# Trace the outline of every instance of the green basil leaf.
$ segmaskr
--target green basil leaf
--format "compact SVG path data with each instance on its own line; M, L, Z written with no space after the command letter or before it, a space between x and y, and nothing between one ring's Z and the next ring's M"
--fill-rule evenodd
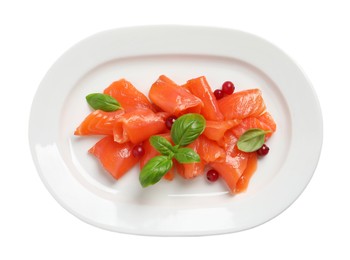
M238 140L237 145L238 149L245 152L253 152L261 148L265 141L265 135L269 132L258 128L252 128L243 133Z
M189 163L200 162L200 157L193 149L189 148L180 148L175 152L174 156L177 161L181 163Z
M189 113L177 118L172 126L171 131L171 135L172 139L176 145L183 146L185 146L191 143L203 132L205 128L206 122L203 116L199 114L191 113Z
M149 160L146 165L145 165L141 171L139 176L139 180L142 186L142 187L146 187L152 185L156 183L170 170L173 165L173 163L171 159L166 156L160 155L162 156L156 156Z
M98 109L101 110L108 112L115 111L119 109L121 109L121 107L120 103L111 96L105 94L97 93L93 93L86 96L86 99L89 105L96 110Z
M163 155L165 155L171 157L175 154L174 153L175 150L172 145L168 140L163 137L159 136L151 136L149 140L151 144L157 151Z

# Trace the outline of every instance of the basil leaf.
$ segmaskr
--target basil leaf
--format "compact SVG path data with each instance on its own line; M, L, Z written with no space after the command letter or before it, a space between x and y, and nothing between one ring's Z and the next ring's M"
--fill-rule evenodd
M171 159L166 156L160 155L162 156L156 156L149 160L146 165L145 165L141 171L139 176L139 180L142 186L142 187L146 187L152 185L156 183L170 170L173 165L173 163Z
M163 137L159 136L151 136L149 140L151 144L157 151L163 155L169 156L172 157L174 153L175 150L172 145L168 140Z
M121 109L121 107L120 103L111 96L105 94L97 93L93 93L86 96L86 99L89 105L96 110L102 110L108 112L115 111L119 109Z
M191 143L203 132L205 128L206 122L203 116L199 114L189 113L191 114L186 114L176 119L171 129L171 135L172 139L176 145L183 146L185 146Z
M189 148L180 148L175 152L174 156L177 161L181 163L189 163L200 162L200 157L193 149Z
M252 128L243 133L238 140L237 145L238 149L245 152L253 152L261 148L265 141L265 135L269 132L258 128Z

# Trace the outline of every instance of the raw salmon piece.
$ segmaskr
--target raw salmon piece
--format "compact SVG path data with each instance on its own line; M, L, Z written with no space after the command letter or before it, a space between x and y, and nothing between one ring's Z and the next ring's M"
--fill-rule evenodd
M236 186L238 181L244 172L247 166L249 155L250 154L246 153L238 151L238 152L230 154L226 154L226 156L225 161L221 162L214 162L210 163L211 167L216 170L226 183L229 189L232 194L236 193Z
M237 151L238 149L236 146L238 139L233 133L232 131L226 131L222 138L221 139L217 141L218 145L224 149L226 153L231 154Z
M190 179L203 174L205 165L206 164L202 158L201 157L201 161L197 163L184 163L182 164L175 161L175 164L177 172L184 178L186 179ZM187 146L187 147L192 149L196 152L198 153L199 142L197 138L196 140Z
M233 120L217 121L211 121L207 120L206 123L206 127L203 133L203 135L204 135L208 138L215 141L219 141L224 135L226 131L239 124L242 121L239 119L231 119Z
M138 159L133 156L131 151L132 151L134 145L130 142L121 144L114 142L113 136L106 136L94 145L88 152L92 154L98 158L104 169L112 175L116 179L120 178L138 162Z
M255 172L257 168L257 164L258 162L256 153L250 153L249 156L246 168L241 176L237 182L236 186L235 193L240 193L246 190L248 186L249 182L251 178Z
M123 109L127 112L136 109L145 108L153 110L153 106L152 105L145 95L139 91L128 81L124 79L120 79L120 80L114 82L108 87L104 90L104 94L107 94L111 96L117 100L121 105Z
M230 131L227 131L224 135L222 139L218 142L220 146L224 148L226 155L224 161L213 162L209 165L216 170L226 183L229 189L232 194L236 193L236 187L237 183L245 171L248 165L248 161L251 156L251 153L246 153L239 150L236 145L238 140L236 136Z
M225 152L222 148L217 145L217 143L209 139L202 135L194 141L194 142L187 146L197 152L201 159L201 161L197 163L189 163L179 164L178 162L176 168L180 175L186 179L190 179L203 174L205 166L207 163L219 161L223 161L225 157Z
M79 126L74 133L76 135L113 135L113 128L116 121L119 118L124 114L124 110L119 110L112 112L105 112L101 110L95 110L95 111L89 114Z
M119 118L114 125L113 132L115 142L124 143L129 141L136 144L148 139L152 135L159 134L166 130L165 120L170 114L162 112L156 113L148 109L139 109L126 113Z
M149 97L154 104L162 110L178 117L179 116L186 113L200 113L203 106L203 102L198 98L190 93L186 88L179 86L162 74L155 83L151 87L149 93Z
M187 179L191 179L204 173L205 163L201 161L202 162L194 163L186 163L182 164L175 161L175 166L177 171L183 178Z
M226 150L226 158L224 163L220 162L215 162L210 164L220 175L224 179L232 194L242 192L246 190L250 180L257 168L257 156L255 152L251 153L247 153L239 151L236 144L240 135L250 128L259 128L272 131L271 133L267 134L266 138L270 137L276 129L276 125L273 119L269 113L266 112L258 117L248 117L242 120L240 124L225 133L223 137L217 143Z
M249 89L251 90L246 90L234 93L226 96L218 101L219 108L223 115L225 119L243 119L250 116L252 117L261 115L265 111L266 107L260 91L259 89Z
M242 122L232 129L232 131L238 139L245 131L246 131L252 128L259 128L266 131L270 131L272 132L266 134L266 141L276 130L276 124L271 115L267 112L265 112L265 113L257 117L248 117L242 120Z
M208 163L216 161L223 161L226 155L225 150L219 146L216 142L209 139L203 135L201 135L195 140L193 144L197 153L198 153L201 159L202 160L206 163Z
M203 102L204 106L204 107L201 112L202 115L208 120L213 120L217 121L225 119L224 118L224 117L220 111L218 105L216 98L213 93L205 77L201 75L201 77L189 80L185 86L192 94L199 98Z
M140 170L142 170L142 169L147 162L152 158L161 154L150 144L149 140L148 140L143 143L143 146L145 153L141 158L140 161ZM171 181L174 177L174 165L164 176L164 178ZM171 141L170 133L165 133L167 134L159 134L159 136L161 136L165 138L169 141Z

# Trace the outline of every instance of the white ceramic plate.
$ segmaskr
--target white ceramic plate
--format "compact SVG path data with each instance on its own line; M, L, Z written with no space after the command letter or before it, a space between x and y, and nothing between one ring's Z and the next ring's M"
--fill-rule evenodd
M225 29L198 27L166 26L151 26L119 29L99 33L80 42L66 52L50 69L41 83L33 101L29 129L30 146L35 164L44 183L52 195L65 209L86 222L105 229L127 233L149 235L206 235L233 232L251 228L272 219L288 207L302 192L310 180L317 164L322 144L322 117L316 94L300 69L286 54L265 40L243 32ZM138 168L135 168L118 182L113 180L87 151L101 137L75 137L73 131L90 111L85 99L86 94L100 92L112 82L121 78L129 79L141 92L147 93L151 85L163 73L180 84L191 78L205 75L213 88L219 88L224 81L229 80L234 82L238 90L260 87L268 108L277 122L278 130L268 142L271 149L269 155L261 160L246 192L235 196L229 195L222 180L210 185L203 177L187 182L178 177L172 182L163 181L146 189L142 189L138 181Z

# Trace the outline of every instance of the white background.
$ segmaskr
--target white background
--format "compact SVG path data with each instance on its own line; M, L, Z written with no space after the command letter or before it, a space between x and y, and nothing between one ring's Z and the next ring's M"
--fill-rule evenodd
M6 1L0 0L0 89L1 119L0 240L0 259L137 259L141 258L164 259L313 259L321 257L335 259L349 259L350 208L349 133L349 100L350 20L350 10L345 1L251 1L207 1L165 1L115 1ZM324 120L324 141L320 161L313 178L304 192L292 206L272 221L250 230L232 234L202 237L149 237L121 234L102 230L84 223L69 213L56 202L46 189L39 178L29 152L27 128L31 103L38 85L48 69L62 53L78 41L99 31L119 27L146 24L177 24L218 26L243 30L265 38L281 48L299 63L313 84L321 103Z

